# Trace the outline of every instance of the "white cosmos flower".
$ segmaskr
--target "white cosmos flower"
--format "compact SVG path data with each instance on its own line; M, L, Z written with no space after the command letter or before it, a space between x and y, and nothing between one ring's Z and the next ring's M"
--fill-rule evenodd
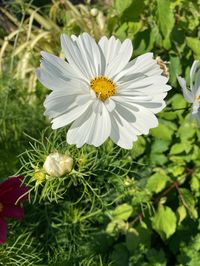
M37 77L43 85L52 90L45 100L44 105L46 109L45 115L52 119L52 129L60 128L72 123L67 135L67 142L70 144L76 144L78 148L86 143L96 146L100 146L109 136L118 146L128 149L132 148L133 141L137 141L137 136L143 134L147 134L150 128L156 127L158 123L155 113L161 111L165 106L164 98L171 87L166 84L169 79L161 75L162 71L153 58L153 53L148 53L144 54L129 62L133 51L131 40L127 39L121 42L113 36L110 38L102 37L98 43L87 33L84 33L79 36L73 36L69 37L64 34L61 35L61 45L67 61L45 52L41 52L42 58L40 68L36 70Z
M191 120L196 119L197 119L199 125L200 127L200 70L197 71L198 62L196 59L193 63L193 64L190 71L190 87L188 90L187 88L185 79L179 76L177 78L182 89L184 97L185 98L187 102L192 103L192 107ZM195 80L195 76L196 74L196 78Z

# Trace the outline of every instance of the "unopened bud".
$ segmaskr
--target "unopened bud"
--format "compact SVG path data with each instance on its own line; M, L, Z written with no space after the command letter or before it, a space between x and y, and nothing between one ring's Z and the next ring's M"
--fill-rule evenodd
M95 17L98 15L98 9L97 8L93 8L90 10L90 14Z
M69 173L72 169L73 164L73 160L70 156L66 155L59 154L57 151L56 153L52 153L48 155L45 161L43 166L46 172L49 176L53 176L58 177L62 176L67 173Z

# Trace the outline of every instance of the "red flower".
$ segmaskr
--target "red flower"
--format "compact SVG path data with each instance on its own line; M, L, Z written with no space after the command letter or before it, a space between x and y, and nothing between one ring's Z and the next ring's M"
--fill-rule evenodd
M23 177L19 176L17 177L13 177L1 183L0 184L0 244L4 243L6 241L7 229L5 218L10 218L19 219L23 218L24 214L24 212L22 208L21 209L21 204L27 200L28 198L27 194L23 196L28 190L27 186L22 185L22 181ZM18 199L17 205L15 204Z

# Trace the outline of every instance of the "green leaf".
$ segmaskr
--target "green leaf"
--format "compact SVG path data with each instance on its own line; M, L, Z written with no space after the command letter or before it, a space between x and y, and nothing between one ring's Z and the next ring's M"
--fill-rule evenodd
M150 159L151 163L155 165L158 164L156 165L161 165L165 164L168 160L167 156L163 154L159 153L151 153L150 155Z
M129 7L132 1L133 0L122 0L124 1L119 0L115 0L115 6L116 10L120 13L124 13L122 12Z
M185 122L183 123L182 123L178 130L178 132L182 141L184 142L186 140L193 138L196 132L195 128L190 124L192 123Z
M182 205L178 207L177 211L179 219L178 224L180 225L182 221L186 218L187 214L186 207L185 209L184 205Z
M180 75L182 70L181 65L180 59L179 57L171 56L170 57L169 71L170 73L170 82L172 86L176 86L177 84L177 75Z
M129 252L126 247L125 244L117 244L114 246L114 250L112 254L112 259L114 262L113 266L128 266L129 264Z
M140 20L140 17L145 8L145 6L144 1L138 0L132 0L130 5L123 11L123 13L122 18L121 16L122 21L136 21L136 22ZM123 3L125 1L118 0Z
M171 147L170 154L174 155L175 154L179 154L185 151L185 148L183 144L181 143L177 143L175 144Z
M172 129L167 126L163 124L158 124L160 125L156 128L151 129L151 132L152 136L153 136L160 139L168 141L172 139L173 131Z
M170 1L168 0L157 0L157 7L158 5L157 13L158 21L160 29L162 33L166 40L168 38L174 26L175 22L174 15L172 10L170 6Z
M111 214L113 222L114 221L123 220L127 220L131 215L133 211L133 210L132 206L126 203L122 204L116 207L116 208Z
M130 228L126 235L126 245L129 251L132 252L136 249L140 242L139 234L137 230L133 228Z
M169 144L170 146L170 141L160 139L156 139L153 143L151 147L151 152L154 153L162 153L168 150Z
M166 207L162 205L160 206L159 206L157 211L153 217L151 218L152 224L153 229L160 235L163 240L165 240L175 233L176 229L176 225L177 219L175 214L171 209L170 207Z
M196 38L190 37L186 37L186 42L188 46L196 55L200 56L200 40L199 40Z
M184 108L188 105L187 104L182 94L176 94L172 97L171 102L173 110L174 109Z
M153 192L158 193L163 190L166 186L167 182L170 181L170 178L163 173L161 172L157 173L156 173L149 178L147 184L147 189L148 189Z
M200 189L200 185L199 178L198 177L194 175L195 176L192 176L190 183L191 190L195 192L198 192Z

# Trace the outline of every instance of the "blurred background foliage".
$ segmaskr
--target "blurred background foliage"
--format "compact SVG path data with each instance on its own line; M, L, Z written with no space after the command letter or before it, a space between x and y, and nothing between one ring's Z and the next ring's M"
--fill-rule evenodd
M1 1L0 8L0 135L0 175L2 180L17 172L24 175L31 191L30 203L25 206L26 216L22 222L9 221L8 242L0 248L0 266L13 265L47 265L64 266L71 265L96 266L100 265L127 266L199 266L200 256L200 221L198 217L200 202L200 132L195 122L189 123L189 110L176 80L176 75L183 75L189 82L189 71L194 59L200 59L200 0L174 0L110 0L100 1L36 0L32 1L12 0ZM60 47L60 33L79 34L84 31L88 32L98 40L103 35L109 36L114 35L121 40L128 38L132 40L134 48L133 57L151 51L168 63L169 73L169 82L173 87L167 99L167 108L159 114L159 126L151 131L148 136L140 137L131 151L122 150L108 141L98 149L86 146L80 149L67 145L65 141L66 129L53 132L49 127L49 121L43 117L43 102L48 91L36 80L35 71L39 64L41 50L63 57ZM60 178L38 182L36 172L43 171L43 164L47 154L55 151L72 156L74 160L74 167L71 173Z

